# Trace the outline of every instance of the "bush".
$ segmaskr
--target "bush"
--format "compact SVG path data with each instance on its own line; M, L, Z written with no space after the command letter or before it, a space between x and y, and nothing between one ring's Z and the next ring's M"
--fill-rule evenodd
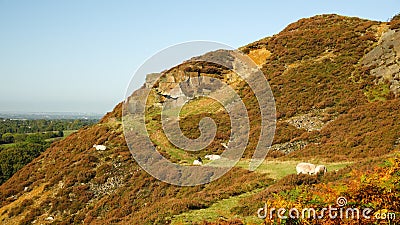
M0 184L4 182L20 169L35 158L48 147L46 143L45 145L34 143L29 143L21 142L23 143L18 143L14 146L5 149L0 152Z
M17 142L22 142L26 141L28 135L26 134L17 134L19 133L13 135L14 137L14 141Z
M7 144L8 143L12 143L14 142L14 138L13 134L9 133L6 133L2 135L2 142Z
M394 29L392 30L399 29L400 27L400 13L399 13L393 17L390 22L390 29Z
M30 134L32 135L28 135L28 137L26 139L27 142L30 143L43 144L44 142L44 135L38 134Z

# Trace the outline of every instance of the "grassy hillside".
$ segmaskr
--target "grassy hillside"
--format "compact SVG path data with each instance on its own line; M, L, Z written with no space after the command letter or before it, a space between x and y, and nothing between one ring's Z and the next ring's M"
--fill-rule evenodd
M226 81L236 90L245 103L251 122L250 142L241 161L235 168L214 182L194 187L180 187L167 184L157 180L142 170L132 158L124 138L122 123L122 104L118 105L97 124L77 131L65 139L54 144L0 187L0 220L2 224L47 224L192 224L257 224L265 222L257 218L257 209L266 203L273 206L323 207L334 202L337 197L345 196L353 206L370 206L376 214L380 209L399 213L399 163L400 127L399 100L369 73L371 68L365 68L359 63L363 56L379 45L381 36L390 29L398 29L396 22L384 23L334 15L321 15L299 21L291 24L280 33L244 46L241 50L256 61L270 83L276 101L277 111L277 128L272 147L267 159L254 173L244 168L256 146L260 130L260 114L254 94L240 79L232 78L226 69L206 64L200 65L185 63L166 72L164 79L181 79L184 73L200 73ZM148 113L146 120L150 137L163 155L178 163L189 163L195 158L210 152L220 154L223 150L221 143L228 141L230 133L229 117L219 104L206 98L193 101L186 105L181 113L180 125L187 136L194 138L199 136L198 123L204 116L213 117L219 125L216 138L206 151L194 154L178 149L170 143L160 129L160 111L151 105L164 99L155 86L148 104ZM324 176L295 175L294 166L302 160L327 165L329 172ZM276 223L298 224L315 223L309 220L280 221L274 217ZM93 144L104 144L108 148L104 151L95 151ZM319 223L338 224L342 222L338 220L320 220Z

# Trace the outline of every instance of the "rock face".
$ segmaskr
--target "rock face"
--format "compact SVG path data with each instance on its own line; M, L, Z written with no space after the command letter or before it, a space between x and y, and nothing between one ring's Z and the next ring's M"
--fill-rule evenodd
M370 69L370 74L374 76L378 79L378 82L389 82L390 89L397 97L400 93L400 31L389 30L383 34L381 38L380 43L367 54L364 57L361 62L362 66Z
M152 89L156 92L157 96L155 102L152 103L158 105L167 100L176 103L172 105L179 105L186 101L202 95L207 95L221 88L220 82L214 82L218 79L223 81L228 84L233 84L243 81L235 72L231 71L239 68L243 65L238 65L230 51L226 50L218 50L216 51L207 53L201 56L195 57L169 70L164 71L161 73L156 73L148 74L146 78L145 88ZM210 79L205 79L204 77L208 77Z
M145 83L145 87L148 88L152 88L152 83L156 80L159 75L159 73L151 73L146 75Z

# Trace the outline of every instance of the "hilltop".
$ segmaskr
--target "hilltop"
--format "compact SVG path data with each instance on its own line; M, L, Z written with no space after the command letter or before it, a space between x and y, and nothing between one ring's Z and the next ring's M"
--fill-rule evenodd
M336 15L320 15L295 22L276 35L249 44L239 49L257 63L269 82L275 99L277 119L276 130L272 146L265 163L256 172L250 172L242 166L252 157L261 129L260 112L252 90L225 68L210 64L196 64L189 61L163 72L163 77L152 90L146 120L150 137L163 155L174 162L184 164L207 153L220 154L224 149L221 144L228 141L230 133L229 115L215 102L205 98L196 99L185 106L180 122L184 134L191 138L199 137L198 123L205 115L214 118L218 126L217 135L206 152L190 153L180 150L168 142L160 127L160 110L156 106L170 94L168 83L175 83L200 73L226 82L237 90L247 109L251 121L249 142L241 162L224 176L214 182L193 187L180 187L167 184L157 180L141 169L133 159L126 144L122 124L122 103L118 104L113 111L104 116L98 124L82 129L53 145L0 186L0 221L4 224L169 224L188 224L196 222L200 224L259 224L264 222L256 217L258 208L268 202L277 206L291 205L319 207L333 203L337 197L345 195L356 206L370 205L374 210L384 209L395 213L400 213L399 194L400 105L399 92L400 21L397 15L391 22L381 22ZM327 165L330 172L322 176L295 175L294 165L302 160ZM93 148L94 143L107 145L107 151L98 151ZM339 224L339 220L317 222L328 224ZM141 95L141 89L132 94L131 99ZM306 221L286 221L300 224Z

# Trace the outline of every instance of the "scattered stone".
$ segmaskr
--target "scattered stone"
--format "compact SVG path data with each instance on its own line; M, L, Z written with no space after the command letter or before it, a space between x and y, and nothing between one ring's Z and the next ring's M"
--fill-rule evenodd
M121 176L116 176L112 177L109 177L104 184L97 184L89 183L90 187L90 190L93 191L94 195L97 197L112 193L114 190L123 185L122 178Z
M44 219L47 221L53 221L54 219L54 217L50 216Z
M102 151L103 151L107 149L107 147L103 145L96 145L96 144L92 146L95 148L97 149L95 150Z
M286 122L290 124L299 129L304 129L308 131L321 130L321 128L325 125L322 121L322 118L319 116L313 116L310 114L302 114L304 115L294 116L284 122Z
M270 150L273 151L279 151L285 154L289 154L290 153L304 148L308 143L304 141L296 141L294 142L287 142L279 144L274 144L276 145L271 146Z
M400 144L400 137L398 138L397 138L395 142L393 147L395 148L399 146Z

